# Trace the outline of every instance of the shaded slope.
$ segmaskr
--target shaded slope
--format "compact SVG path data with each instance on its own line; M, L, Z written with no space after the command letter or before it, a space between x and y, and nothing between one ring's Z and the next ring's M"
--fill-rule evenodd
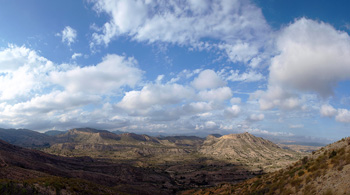
M24 147L31 148L42 147L46 147L50 146L50 144L54 143L54 138L53 138L48 135L40 133L35 131L24 129L4 129L0 128L0 139L12 144Z
M164 173L158 173L150 169L133 167L126 164L115 164L103 162L97 162L88 157L80 158L69 158L56 156L44 153L39 151L23 148L9 144L3 141L0 141L0 178L9 180L22 181L35 178L39 179L45 177L58 177L58 179L71 178L75 178L79 180L84 180L85 183L92 182L96 184L110 188L114 187L118 187L118 190L128 192L130 191L145 194L169 194L173 191L170 177Z

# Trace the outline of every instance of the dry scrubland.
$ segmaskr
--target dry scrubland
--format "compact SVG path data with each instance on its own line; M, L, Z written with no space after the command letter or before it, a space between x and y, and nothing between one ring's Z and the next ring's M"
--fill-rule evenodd
M63 134L52 136L45 136L29 130L20 130L18 135L12 129L0 135L8 140L16 143L34 147L43 151L22 148L1 141L0 154L0 194L153 194L175 194L185 190L206 187L215 186L221 183L227 183L234 184L262 174L266 172L276 170L301 158L305 154L289 150L284 150L268 140L256 137L248 133L219 136L209 136L205 139L192 136L154 137L130 133L116 134L106 131L87 128L73 129Z
M350 194L349 190L350 188L350 137L348 137L322 148L319 150L312 153L312 155L305 157L287 168L271 173L262 175L234 185L228 184L222 184L215 187L196 190L190 190L182 193L185 194L251 194L311 194L322 194L327 195Z

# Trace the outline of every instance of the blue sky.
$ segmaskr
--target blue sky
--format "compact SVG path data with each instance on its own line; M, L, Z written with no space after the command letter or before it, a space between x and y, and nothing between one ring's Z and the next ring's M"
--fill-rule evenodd
M332 141L349 135L350 113L350 35L350 16L346 10L349 6L348 1L298 1L254 0L250 1L220 0L159 1L155 0L114 0L50 1L40 0L28 1L22 0L14 1L0 0L0 127L5 128L27 128L40 131L52 129L64 130L76 127L92 127L101 129L174 134L196 134L250 132L254 134L285 139L325 140Z

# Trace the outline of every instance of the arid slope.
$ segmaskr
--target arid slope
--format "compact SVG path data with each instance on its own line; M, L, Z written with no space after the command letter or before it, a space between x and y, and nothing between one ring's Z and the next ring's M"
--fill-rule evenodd
M223 184L211 188L190 190L182 193L183 194L266 194L311 194L349 194L350 184L350 136L332 144L326 146L315 152L311 155L300 160L287 168L282 169L278 171L253 178L235 185L227 184Z
M273 171L285 166L296 160L301 158L303 154L290 150L286 150L281 148L277 145L269 141L259 137L256 137L248 133L243 133L241 134L234 134L226 135L219 137L209 135L206 140L201 147L199 151L201 154L230 162L236 162L255 167L262 167L266 171Z

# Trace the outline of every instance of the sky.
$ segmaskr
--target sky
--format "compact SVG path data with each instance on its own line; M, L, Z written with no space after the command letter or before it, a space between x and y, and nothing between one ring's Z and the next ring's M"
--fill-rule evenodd
M301 0L290 1L284 0L190 0L186 1L134 0L63 0L57 1L35 0L0 0L0 128L24 128L40 131L53 130L66 130L71 128L84 127L140 133L202 135L216 133L222 134L248 132L258 135L287 139L331 142L350 135L350 26L349 1Z

